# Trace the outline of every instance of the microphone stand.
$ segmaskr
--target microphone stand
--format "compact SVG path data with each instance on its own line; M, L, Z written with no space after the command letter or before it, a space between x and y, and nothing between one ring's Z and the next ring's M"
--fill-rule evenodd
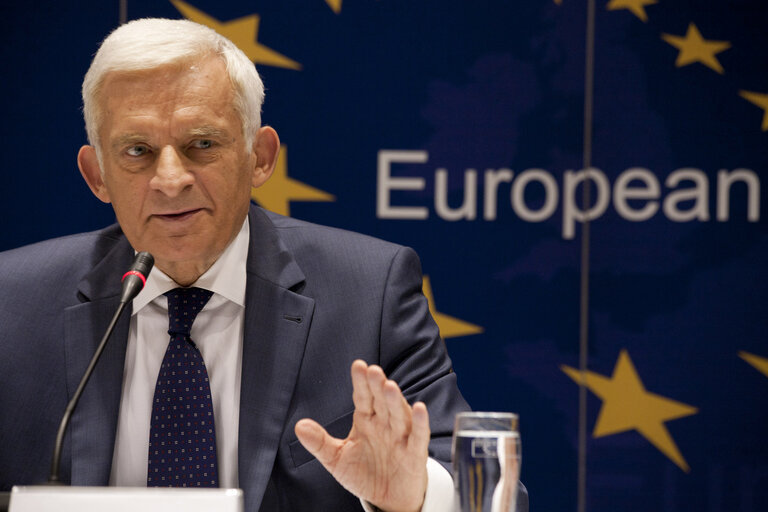
M60 479L60 470L61 452L63 445L63 439L72 414L77 405L87 383L90 378L97 363L118 320L125 308L126 302L121 302L110 323L89 364L73 396L67 405L61 421L59 427L54 448L53 457L48 481L47 485L66 485Z

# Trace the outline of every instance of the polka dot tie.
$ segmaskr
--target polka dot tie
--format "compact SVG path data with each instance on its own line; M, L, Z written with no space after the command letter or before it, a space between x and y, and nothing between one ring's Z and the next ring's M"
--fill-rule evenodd
M195 318L212 296L212 292L197 288L177 288L166 293L168 304L170 341L159 372L153 402L150 432L147 485L153 487L218 487L218 479L214 415L208 375L202 356L190 337L190 330Z

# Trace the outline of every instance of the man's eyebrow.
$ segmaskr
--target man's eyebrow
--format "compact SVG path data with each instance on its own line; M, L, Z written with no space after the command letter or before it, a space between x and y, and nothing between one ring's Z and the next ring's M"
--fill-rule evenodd
M227 138L231 138L227 131L214 126L201 126L189 130L188 135L192 137L209 138L220 139Z
M149 139L144 135L138 134L125 134L116 138L111 145L113 148L117 149L125 146L143 142L145 142Z

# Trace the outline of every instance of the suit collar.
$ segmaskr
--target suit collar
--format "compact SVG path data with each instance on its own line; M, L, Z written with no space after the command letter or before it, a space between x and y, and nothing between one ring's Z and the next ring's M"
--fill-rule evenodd
M86 301L94 301L119 295L121 290L121 279L124 272L128 270L133 260L134 252L130 244L117 227L113 226L104 231L106 234L116 230L115 238L104 236L105 243L109 244L97 261L91 271L83 277L78 286L80 292Z
M247 272L255 275L282 288L291 289L305 280L305 276L294 259L292 254L280 237L274 224L265 211L258 207L252 205L249 214L250 236L250 244L247 267Z

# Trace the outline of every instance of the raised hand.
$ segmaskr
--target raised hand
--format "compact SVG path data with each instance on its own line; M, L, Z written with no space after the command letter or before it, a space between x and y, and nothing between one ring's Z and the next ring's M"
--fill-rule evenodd
M317 423L310 419L302 419L295 426L296 435L305 448L318 459L337 481L350 492L386 512L414 512L421 509L427 485L427 450L430 436L427 408L421 401L409 406L396 383L387 379L382 369L374 365L368 366L364 361L356 360L351 367L355 410L352 427L346 439L333 438Z

